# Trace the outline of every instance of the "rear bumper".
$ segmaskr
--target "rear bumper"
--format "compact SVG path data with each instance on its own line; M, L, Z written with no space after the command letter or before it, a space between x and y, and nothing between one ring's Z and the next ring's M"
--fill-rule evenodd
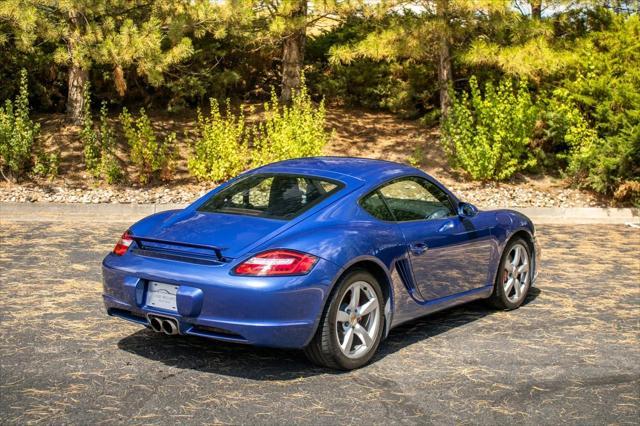
M146 268L119 268L113 264L124 260L107 257L103 263L103 300L109 315L147 326L149 314L175 318L179 325L179 334L194 335L219 340L262 346L289 348L301 348L307 345L315 332L331 283L331 279L338 270L329 262L320 260L309 275L293 277L260 277L252 278L233 276L219 267L196 266L190 265L190 274L180 270L183 266L175 262L160 269L161 261L144 259ZM158 281L180 286L177 297L177 313L148 306L145 301L148 281ZM156 273L149 274L151 265Z
M290 348L302 348L308 343L315 330L315 320L292 322L280 322L262 323L230 321L207 317L187 318L175 313L134 306L106 295L103 295L104 302L108 315L127 320L145 326L149 326L147 314L155 314L165 317L175 318L179 325L179 333L185 335L193 335L223 341L263 346Z

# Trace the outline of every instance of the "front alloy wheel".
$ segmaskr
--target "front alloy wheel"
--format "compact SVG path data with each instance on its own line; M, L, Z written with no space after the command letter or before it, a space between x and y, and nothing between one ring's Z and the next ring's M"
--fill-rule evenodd
M531 274L531 256L528 244L522 238L518 238L509 242L505 248L497 275L493 293L490 300L497 307L501 309L514 309L520 306L525 299L530 286Z
M347 370L358 368L364 365L373 357L381 339L384 321L382 292L379 284L375 278L366 271L358 269L350 272L338 282L330 300L323 314L316 334L305 351L311 361L322 366Z

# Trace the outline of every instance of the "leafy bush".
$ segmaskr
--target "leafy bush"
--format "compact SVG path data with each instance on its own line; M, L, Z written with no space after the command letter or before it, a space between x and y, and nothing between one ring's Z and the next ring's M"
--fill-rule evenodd
M637 187L630 181L634 178L633 171L638 169L638 158L640 143L640 127L622 129L620 134L604 137L600 136L597 130L591 126L572 98L572 94L565 89L557 89L545 105L545 111L542 115L546 126L545 136L558 148L555 156L566 161L565 173L579 185L603 193L613 194L622 185L626 185L616 198L633 202L635 192L628 189ZM634 179L638 180L637 172Z
M515 89L510 79L503 79L496 89L491 82L486 83L483 96L478 86L476 78L470 78L471 96L464 92L458 97L452 96L453 104L449 113L443 123L443 135L446 149L453 165L465 169L473 179L486 180L505 180L518 171L526 169L536 164L536 160L530 149L530 142L536 120L536 110L524 81Z
M222 116L218 103L215 99L210 99L211 107L209 116L203 116L200 110L198 110L197 128L200 136L194 143L194 155L188 160L188 167L191 174L200 180L220 181L234 176L244 170L249 162L249 156L244 114L240 112L239 116L232 114L229 101L227 100L225 116Z
M325 116L324 101L316 107L310 99L305 84L293 95L291 106L281 106L273 90L270 101L265 104L265 120L253 129L253 144L254 148L253 165L258 166L281 160L319 155L331 136L325 129Z
M88 172L96 178L100 176L100 161L101 153L99 135L94 129L93 116L91 110L91 103L89 86L87 83L84 88L83 95L84 100L82 121L83 125L80 136L83 146L83 153L85 165Z
M39 149L37 153L36 153L33 170L34 173L40 176L47 176L52 178L58 175L59 169L60 156L58 151L48 153L41 149Z
M580 185L605 194L628 194L627 190L618 191L623 184L627 188L635 188L634 182L640 182L640 69L637 65L640 61L640 16L623 17L612 16L611 28L605 31L595 32L579 44L577 49L579 61L576 73L570 73L562 83L563 88L553 93L559 103L573 105L583 118L560 134L568 145L566 173Z
M163 180L169 179L173 173L175 151L173 147L176 137L174 132L167 135L162 142L159 142L154 132L149 119L144 109L140 109L138 118L132 117L125 107L120 115L120 119L123 127L125 138L127 139L130 149L130 158L138 174L138 181L143 184L147 183L152 179L159 178Z
M100 172L103 179L110 184L114 184L122 181L124 177L122 169L115 154L116 143L113 129L108 121L107 114L107 107L104 101L101 106L99 118L99 138L101 151L100 160Z
M17 178L22 176L30 170L33 164L33 153L41 151L37 145L37 138L39 134L40 126L29 118L29 107L26 69L20 72L20 80L19 93L14 102L7 99L4 106L0 106L0 170L5 178Z
M254 167L286 159L319 155L331 135L324 129L325 119L324 103L314 106L303 82L301 89L293 94L291 106L281 105L273 89L270 101L264 104L265 120L252 126L247 126L243 112L238 115L232 114L228 99L224 118L221 113L217 101L211 99L211 110L209 116L205 117L198 111L198 130L200 135L194 144L194 155L189 159L188 166L191 174L201 180L219 181L234 176L250 165ZM253 149L249 150L250 140Z
M115 154L115 142L114 131L107 118L107 109L106 102L102 102L99 118L99 126L97 130L94 128L93 117L91 110L90 98L88 84L84 91L83 127L80 134L83 145L83 153L86 167L90 174L95 178L101 178L110 184L119 183L123 178L123 173Z

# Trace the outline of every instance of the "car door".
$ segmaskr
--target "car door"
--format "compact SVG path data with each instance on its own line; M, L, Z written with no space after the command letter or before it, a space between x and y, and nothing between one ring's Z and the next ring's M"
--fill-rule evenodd
M481 229L477 228L473 217L460 217L447 194L433 182L421 177L405 177L393 181L379 188L379 192L391 211L404 236L416 286L423 299L429 301L475 289L487 285L490 261L492 254L491 233L489 228Z

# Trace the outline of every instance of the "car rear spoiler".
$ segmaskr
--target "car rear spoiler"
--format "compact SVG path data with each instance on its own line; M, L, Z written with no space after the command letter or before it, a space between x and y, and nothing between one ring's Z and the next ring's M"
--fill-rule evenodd
M131 237L141 249L144 249L144 243L153 243L170 245L184 247L200 249L213 251L220 262L226 260L222 254L222 251L224 248L212 245L197 244L193 243L184 242L169 240L135 236L132 235Z

